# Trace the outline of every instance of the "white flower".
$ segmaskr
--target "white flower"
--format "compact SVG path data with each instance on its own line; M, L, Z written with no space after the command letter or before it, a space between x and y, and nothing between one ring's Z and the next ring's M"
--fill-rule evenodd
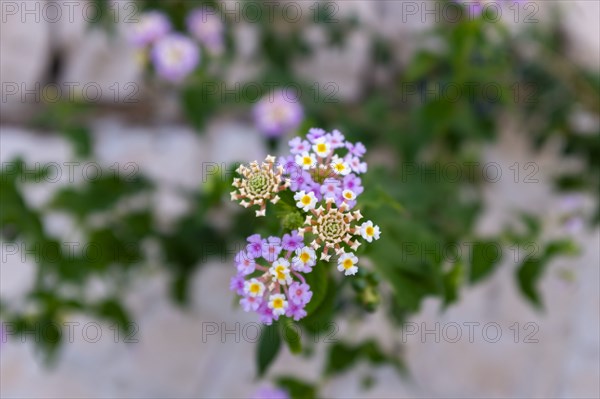
M327 141L325 137L321 137L317 139L316 139L314 143L315 143L312 147L314 152L320 157L322 158L326 157L330 154L331 150L331 146Z
M312 248L308 247L304 247L296 250L296 256L292 260L292 266L296 271L305 272L309 272L311 267L316 264L316 256L315 252Z
M360 227L359 231L361 236L370 243L374 240L372 239L378 240L380 237L380 230L379 226L374 226L372 221L368 221L363 223Z
M298 208L301 208L304 212L308 212L310 210L315 208L317 202L317 198L313 192L306 193L303 189L303 191L298 192L294 195L294 199L298 202L296 204Z
M250 279L252 280L246 281L244 283L244 293L247 295L254 297L260 297L263 295L265 288L264 284L255 278Z
M344 200L351 201L355 199L356 198L356 194L353 191L349 190L345 190L342 192L342 196Z
M290 264L287 260L283 258L279 258L273 263L269 271L280 284L289 284L293 281L290 275Z
M358 262L358 258L354 254L350 253L343 253L338 260L338 265L337 269L342 272L344 272L346 276L351 275L355 275L358 270L356 263Z
M348 175L351 171L351 169L349 165L341 158L339 158L336 154L332 159L330 165L334 173L339 175L344 176Z
M305 170L308 170L316 166L317 163L315 155L311 153L305 152L304 152L300 155L296 155L295 158L295 162Z
M283 294L274 294L269 297L268 307L272 309L273 315L280 316L284 315L288 307L288 302Z

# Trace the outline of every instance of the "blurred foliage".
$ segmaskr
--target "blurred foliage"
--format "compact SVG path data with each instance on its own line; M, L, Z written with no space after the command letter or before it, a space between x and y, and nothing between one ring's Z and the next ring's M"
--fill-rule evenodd
M341 317L360 318L381 308L396 328L417 311L426 297L437 297L444 308L457 301L464 284L477 284L491 277L499 266L509 263L502 258L510 246L537 242L539 249L515 265L515 281L526 299L540 309L544 303L536 287L549 263L558 256L575 254L577 249L567 237L545 242L541 235L545 215L519 214L494 236L479 236L474 225L484 209L481 178L472 178L462 169L459 179L440 178L438 164L482 165L482 146L497 139L506 116L516 121L528 143L539 149L551 140L559 145L563 155L585 162L580 171L556 175L556 191L589 193L597 199L599 187L600 132L581 132L572 116L580 112L599 118L600 77L567 61L565 43L558 21L512 33L502 23L490 23L482 18L439 24L421 38L423 44L405 65L395 59L394 44L361 24L359 18L349 16L333 22L322 9L317 19L289 25L269 22L263 1L251 2L264 12L256 22L260 43L254 56L262 68L253 81L265 88L269 81L282 85L294 83L303 88L307 125L341 129L350 141L362 141L372 153L390 152L393 163L373 166L362 182L366 189L358 204L368 218L380 222L382 240L357 254L371 263L352 279L337 279L328 264L321 264L307 277L314 293L308 316L299 323L281 322L265 328L257 347L257 374L264 376L282 348L309 356L314 352L313 339L336 334L334 321ZM190 300L189 283L195 272L211 258L229 259L228 246L256 231L267 233L290 231L294 218L282 218L282 226L269 221L258 221L246 212L232 211L230 227L217 226L210 214L225 209L231 180L216 177L191 192L181 191L192 207L167 230L158 226L148 197L154 192L154 184L142 176L131 179L107 171L102 178L60 188L46 206L29 206L23 190L44 177L30 174L23 160L13 160L1 175L1 231L4 244L25 243L35 252L36 280L25 301L33 306L18 306L1 301L2 318L24 331L38 322L66 320L71 313L84 313L114 322L126 330L132 317L121 301L137 271L149 264L159 265L170 274L172 299L184 306ZM371 58L358 101L314 101L311 83L297 74L293 65L315 53L303 32L316 26L326 34L328 50L343 48L351 32L360 31L371 37ZM222 83L237 50L232 30L238 24L229 18L227 55L204 65L181 91L182 109L188 121L200 131L211 118L223 112L247 112L255 100L242 92L238 93L241 101L224 101L206 93L206 83ZM398 354L388 354L377 341L341 341L329 346L322 378L330 378L365 360L373 365L388 364L401 372L405 369ZM62 103L51 106L34 122L66 134L80 160L93 157L93 143L81 117L86 104ZM70 215L85 241L99 247L103 256L70 255L45 229L43 219L51 211ZM193 8L208 3L218 8L217 2L140 0L142 9L160 9L169 15L176 27L182 27L185 15ZM276 383L296 398L316 398L319 385L287 376L275 376ZM101 279L109 289L102 298L89 298L85 289L93 279ZM50 355L58 348L59 340L42 340L38 343ZM57 255L50 260L38 249L58 246ZM159 259L146 249L146 242L158 247ZM129 200L142 197L141 206L127 206ZM463 96L439 95L447 90L458 90ZM375 70L385 70L385 79L375 79ZM285 200L276 209L285 216ZM491 97L484 87L491 86L497 94ZM536 47L534 56L524 47ZM472 176L482 176L478 166Z

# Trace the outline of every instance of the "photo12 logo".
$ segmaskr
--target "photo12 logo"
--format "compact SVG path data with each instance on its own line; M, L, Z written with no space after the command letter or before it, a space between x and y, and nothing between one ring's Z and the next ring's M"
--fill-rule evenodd
M505 341L516 343L539 343L537 336L539 329L539 325L534 322L529 322L523 323L516 322L508 326L504 326L496 322L488 322L484 323L480 322L467 321L462 323L454 322L441 323L439 322L431 323L421 322L423 323L409 322L405 323L401 333L401 337L402 343L407 343L412 341L416 341L422 343L452 343L465 342L474 343L478 342L493 343L498 343L504 338Z

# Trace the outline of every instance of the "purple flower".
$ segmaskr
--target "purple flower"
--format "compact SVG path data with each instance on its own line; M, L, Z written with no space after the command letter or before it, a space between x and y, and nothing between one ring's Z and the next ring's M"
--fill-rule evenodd
M320 192L323 196L323 198L336 198L341 196L342 190L341 185L339 180L333 179L328 179L320 186Z
M361 157L366 153L366 148L360 141L355 144L348 142L346 144L346 148L348 149L350 153L360 158Z
M180 82L195 69L200 60L200 55L196 44L189 38L180 34L171 34L158 40L152 50L151 54L154 65L158 75L167 80L173 82Z
M348 155L345 160L349 164L351 169L356 173L366 173L367 171L367 165L365 162L361 162L360 158L355 156L355 157Z
M290 177L290 189L295 192L303 190L306 191L312 191L314 183L311 176L308 172L301 170L298 176L294 177Z
M171 25L169 20L163 13L156 11L151 11L140 14L139 18L139 22L132 25L128 32L128 39L135 47L143 47L153 43L171 31Z
M251 399L290 399L290 397L286 391L276 388L272 388L265 387L261 388L253 395Z
M339 148L343 148L345 145L345 138L343 134L338 130L332 130L334 131L330 134L326 135L327 139L330 144L334 149Z
M249 243L246 247L246 249L248 256L254 258L262 257L263 240L259 234L255 234L247 238L247 242Z
M291 234L286 234L283 236L282 245L283 249L287 251L294 251L299 248L303 247L304 243L303 241L303 237L299 236L297 230L293 230Z
M271 308L268 307L268 303L264 300L259 306L257 310L258 315L259 314L261 322L267 325L271 325L274 319L276 320L277 319L273 313Z
M262 252L262 257L270 262L274 262L277 258L280 253L282 249L281 244L281 240L279 237L275 237L271 236L263 243Z
M222 53L224 49L224 26L220 17L215 10L209 7L203 7L194 10L190 13L186 21L187 27L192 36L196 38L200 43L204 45L209 52L214 55L218 55Z
M272 93L262 98L255 106L253 112L256 125L267 137L278 137L295 129L299 126L304 116L304 112L299 100L294 98L282 90L277 90Z
M243 295L244 293L244 283L245 281L244 276L238 274L230 279L230 289L231 291L235 291L239 295Z
M287 317L291 317L296 321L298 321L307 315L307 312L305 311L303 306L294 303L290 303L286 311L286 315Z
M351 173L343 178L343 182L342 182L344 191L345 190L350 190L354 192L357 196L362 193L364 189L361 184L361 179L355 175Z
M264 298L260 297L247 296L245 297L244 297L240 300L240 304L242 307L244 311L248 312L253 311L257 311L259 307L262 303Z
M235 257L235 261L238 272L242 275L248 275L254 272L256 264L253 258L252 258L244 251L240 251Z
M306 305L311 299L313 294L310 290L310 286L308 284L295 282L289 286L289 295L290 301L294 304L302 306Z
M293 154L300 154L304 152L308 152L312 149L308 141L304 140L303 140L299 137L295 137L295 138L289 141L290 151Z
M312 128L308 130L310 131L307 135L308 140L312 143L314 143L317 139L325 136L326 135L326 131L320 128Z

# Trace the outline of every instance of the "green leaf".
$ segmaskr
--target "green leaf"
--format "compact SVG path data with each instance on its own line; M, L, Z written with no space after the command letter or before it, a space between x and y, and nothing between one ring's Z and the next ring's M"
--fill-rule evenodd
M69 126L64 129L64 134L74 147L75 154L81 157L87 157L91 154L92 150L92 144L91 135L89 129L85 127L81 126Z
M277 322L265 327L262 331L260 339L257 348L257 365L259 377L263 377L271 364L275 359L281 347L281 339Z
M298 354L302 351L302 347L301 334L299 325L294 323L290 318L286 318L281 321L281 334L285 342L287 343L290 350L293 354Z
M472 247L471 258L471 266L469 280L472 284L477 282L489 275L493 271L495 266L498 264L502 257L501 248L497 242L493 241L480 241L474 243Z
M317 395L317 391L315 386L311 384L293 377L289 376L281 376L276 379L276 384L287 392L291 399L316 399Z
M374 366L386 364L390 364L400 373L404 373L404 367L399 358L387 354L378 344L375 340L366 340L359 344L353 345L342 342L335 343L330 349L328 354L327 361L325 368L325 374L329 376L342 373L350 369L360 360L365 360Z
M542 275L547 263L546 261L540 258L529 258L516 270L516 275L519 287L523 295L528 299L529 299L534 306L540 309L543 307L537 288L537 283Z
M456 262L453 266L444 276L444 307L446 307L453 303L458 299L458 294L463 280L464 270L464 265L460 262Z

